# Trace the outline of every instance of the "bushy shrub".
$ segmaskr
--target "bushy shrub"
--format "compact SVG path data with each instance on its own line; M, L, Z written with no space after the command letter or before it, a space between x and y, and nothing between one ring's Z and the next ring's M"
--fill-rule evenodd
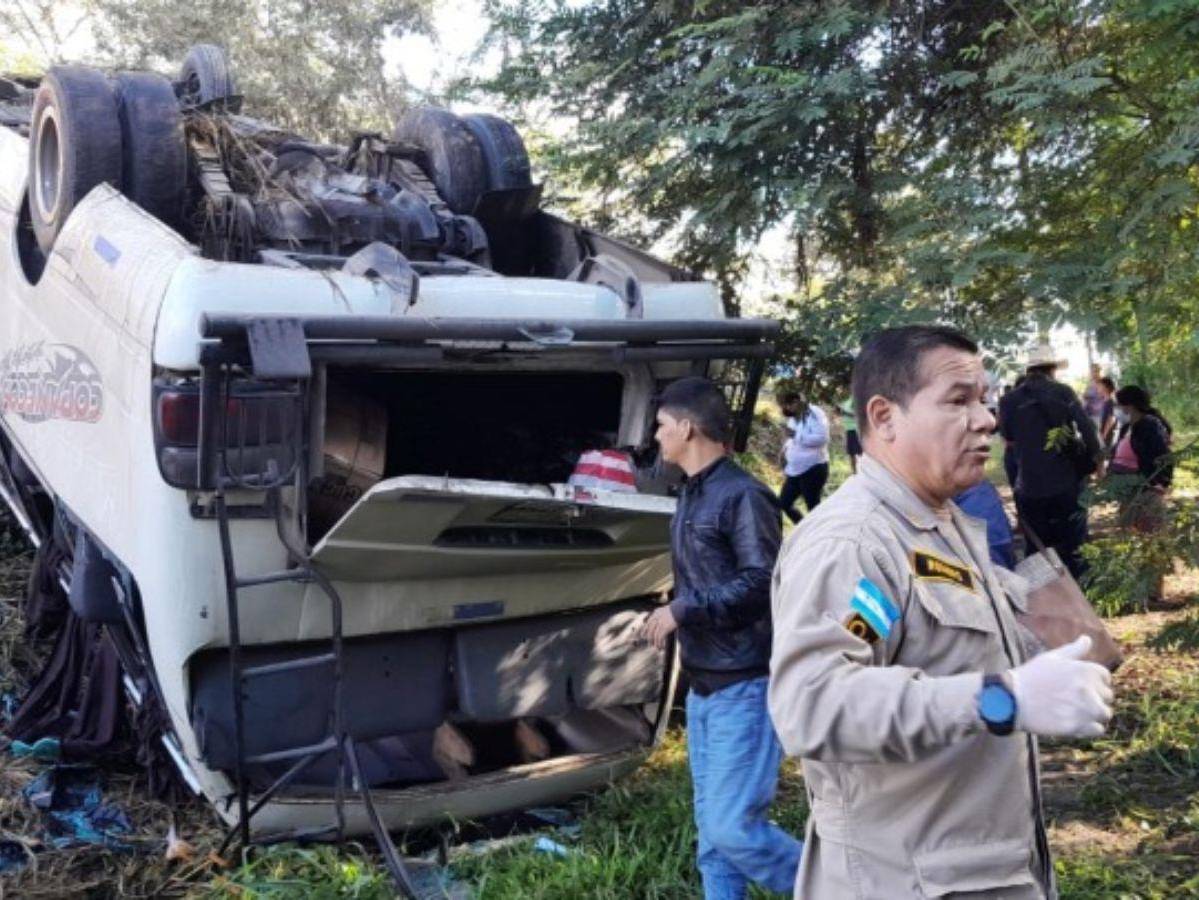
M1199 566L1199 506L1193 497L1183 497L1166 502L1166 513L1160 527L1150 531L1123 525L1117 532L1097 538L1081 549L1090 567L1084 583L1085 592L1101 616L1111 616L1138 611L1165 575L1170 574L1177 564L1192 567ZM1144 489L1144 481L1137 476L1118 476L1110 479L1093 495L1096 500L1115 500L1125 505L1134 502L1135 492Z

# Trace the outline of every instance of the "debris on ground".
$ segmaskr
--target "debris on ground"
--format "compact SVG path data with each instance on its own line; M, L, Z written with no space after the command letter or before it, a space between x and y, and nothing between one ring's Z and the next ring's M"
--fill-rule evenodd
M565 858L572 854L572 850L545 835L541 835L536 840L533 845L534 850Z
M58 738L50 737L44 737L30 743L20 740L14 740L10 743L9 751L16 758L29 758L35 760L49 762L57 762L61 757L61 743Z
M418 900L467 900L471 893L467 885L455 879L448 869L431 860L407 858L404 862L417 893Z
M576 814L569 810L561 807L534 807L524 811L527 816L554 827L558 834L564 837L572 839L576 838L580 835L582 828Z
M33 859L33 851L23 843L13 839L2 839L0 843L0 875L21 869Z
M194 846L179 836L174 822L172 822L168 830L167 839L167 847L165 853L165 859L169 862L190 862L196 857L196 850Z
M102 802L102 773L91 765L57 765L45 770L21 791L30 804L43 813L47 843L57 848L94 844L117 850L131 849L122 839L132 828L127 814L115 804Z

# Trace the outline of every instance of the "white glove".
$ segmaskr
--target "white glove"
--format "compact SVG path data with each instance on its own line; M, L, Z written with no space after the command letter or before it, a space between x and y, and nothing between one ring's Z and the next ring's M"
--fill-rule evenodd
M1109 671L1101 665L1082 659L1091 649L1091 638L1084 634L1069 644L1041 654L1010 671L1017 711L1015 728L1038 735L1076 737L1096 737L1102 735L1112 716L1111 705L1114 699Z

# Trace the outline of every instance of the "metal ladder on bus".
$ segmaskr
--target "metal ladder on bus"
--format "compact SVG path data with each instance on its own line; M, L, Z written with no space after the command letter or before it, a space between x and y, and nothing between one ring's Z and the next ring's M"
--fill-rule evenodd
M291 459L261 459L253 472L230 460L247 461L246 407L241 404L236 443L229 444L228 424L232 366L226 362L208 362L203 366L201 384L200 468L213 488L213 512L217 522L223 563L229 636L230 675L235 727L237 821L229 828L218 853L223 854L236 836L244 847L251 844L250 822L253 816L315 761L333 752L338 766L334 789L336 824L287 836L299 840L336 836L339 841L345 834L346 771L350 771L352 791L359 796L388 871L401 896L417 899L420 895L374 803L360 763L354 738L346 732L343 690L344 669L341 597L331 582L312 566L305 540L289 532L289 513L281 493L287 484L294 485L299 498L306 480L305 404L306 380L303 368L284 371L295 395L290 423L281 413L278 444ZM241 591L283 582L315 584L329 600L331 617L327 651L283 661L244 667L240 634ZM254 679L317 666L330 668L331 712L327 735L317 743L246 755L243 688ZM272 515L293 567L265 574L242 576L237 573L230 524L229 491L265 492L264 509ZM288 768L251 803L246 767L289 762ZM260 421L261 447L269 433L268 422ZM279 368L266 374L278 378Z

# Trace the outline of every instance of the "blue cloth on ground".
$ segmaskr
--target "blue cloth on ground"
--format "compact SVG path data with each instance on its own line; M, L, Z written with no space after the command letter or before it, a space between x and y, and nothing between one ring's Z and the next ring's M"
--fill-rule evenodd
M42 811L45 817L47 842L58 848L95 844L118 850L131 849L118 838L132 830L126 814L118 806L102 803L101 773L93 766L73 766L61 765L48 768L21 791L32 806Z
M20 740L13 740L10 744L9 749L14 758L30 758L43 761L54 762L61 758L61 744L58 738L50 737L44 737L32 743L27 743Z
M14 872L24 867L29 860L29 856L22 845L14 840L0 840L0 874Z

